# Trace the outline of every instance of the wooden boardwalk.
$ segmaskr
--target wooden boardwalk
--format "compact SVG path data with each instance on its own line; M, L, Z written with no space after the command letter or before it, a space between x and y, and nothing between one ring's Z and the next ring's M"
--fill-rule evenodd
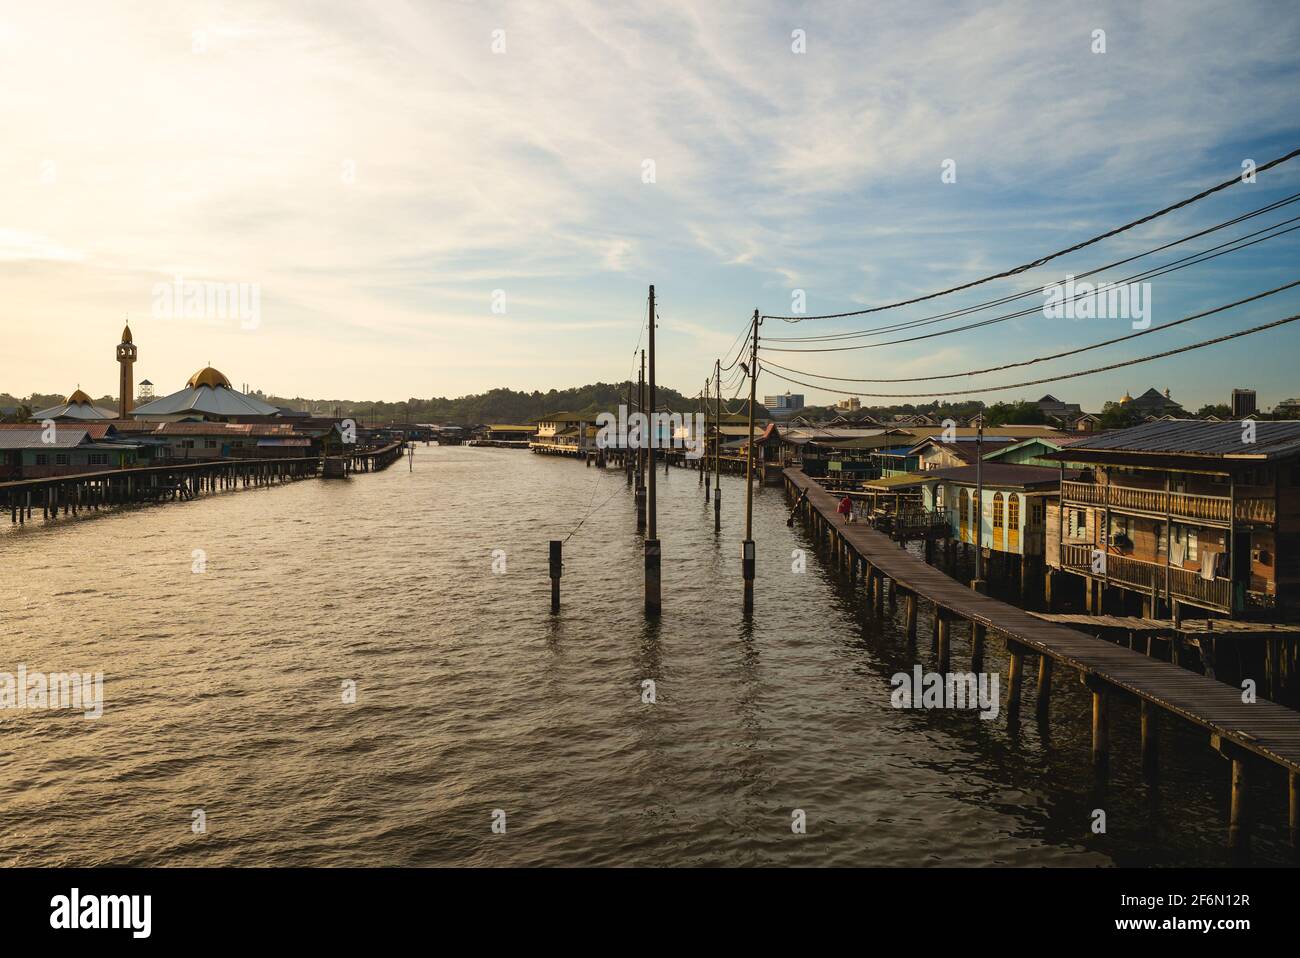
M957 617L971 622L977 635L988 629L1005 637L1013 659L1008 684L1009 710L1018 706L1025 650L1078 671L1081 681L1094 691L1094 755L1104 759L1108 743L1105 698L1109 690L1123 690L1143 703L1144 747L1150 705L1174 714L1210 732L1211 744L1234 763L1234 797L1239 775L1244 783L1247 757L1256 756L1289 770L1290 814L1293 842L1297 825L1297 775L1300 771L1300 713L1264 699L1251 704L1243 703L1241 690L1190 671L1041 618L969 589L865 524L846 524L836 513L838 498L797 469L786 469L785 477L791 493L807 492L804 508L818 530L855 563L861 562L868 577L876 576L876 603L880 594L879 576L888 577L909 601L909 631L915 628L915 595L929 600L936 607L936 634L940 634L942 618ZM1050 667L1046 690L1050 692Z

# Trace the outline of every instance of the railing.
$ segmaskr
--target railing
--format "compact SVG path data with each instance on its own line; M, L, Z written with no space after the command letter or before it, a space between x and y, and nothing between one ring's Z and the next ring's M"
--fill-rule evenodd
M1166 573L1168 577L1168 590L1167 597L1186 601L1190 604L1226 612L1231 612L1231 581L1226 578L1203 579L1198 572L1178 567L1144 561L1112 553L1105 554L1105 564L1095 572L1093 566L1094 546L1062 543L1061 548L1062 565L1068 569L1107 580L1149 594L1166 595Z
M1110 508L1121 511L1136 512L1159 516L1168 515L1174 518L1226 525L1233 521L1265 523L1273 523L1276 515L1275 499L1258 497L1238 498L1234 505L1233 498L1138 488L1112 484L1065 481L1061 487L1062 502Z

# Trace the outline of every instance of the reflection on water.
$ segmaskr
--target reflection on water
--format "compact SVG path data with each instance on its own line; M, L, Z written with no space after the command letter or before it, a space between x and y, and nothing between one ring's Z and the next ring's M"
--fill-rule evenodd
M1137 707L1120 702L1112 718L1112 774L1099 783L1089 767L1087 691L1058 669L1050 725L1039 725L1028 707L1017 724L980 720L976 711L893 710L889 676L933 663L924 606L918 651L910 651L894 614L873 618L855 588L810 555L807 574L791 573L792 550L811 546L775 487L760 491L754 508L759 568L753 625L740 616L741 481L723 477L724 532L717 537L695 473L659 474L664 616L649 625L642 616L641 553L631 494L619 473L511 450L417 447L414 473L402 462L384 473L235 493L0 532L5 574L0 670L103 671L107 706L97 722L66 711L0 711L0 862L7 864L646 864L1020 865L1221 864L1228 771L1199 731L1164 723L1161 780L1153 788L1140 777ZM1257 860L1283 862L1283 780L1268 775L1258 793ZM547 540L564 537L593 505L597 510L565 547L562 615L549 615ZM955 627L953 667L968 667L969 644ZM1007 668L1002 648L991 640L985 668ZM1094 808L1107 811L1107 835L1090 833ZM792 810L807 812L807 835L791 833ZM642 680L656 681L656 704L642 704ZM493 809L506 812L506 834L491 832ZM506 574L492 574L492 552L505 550ZM206 572L192 573L193 550L206 550ZM207 833L191 831L194 810L205 811ZM342 702L344 681L356 681L356 704Z

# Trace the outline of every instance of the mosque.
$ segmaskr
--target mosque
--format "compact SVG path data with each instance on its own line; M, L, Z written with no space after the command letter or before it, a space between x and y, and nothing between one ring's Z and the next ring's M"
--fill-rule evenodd
M150 399L137 406L135 397L134 365L139 355L128 322L124 328L121 341L116 348L116 357L119 364L119 389L118 408L114 411L95 406L89 396L79 388L67 397L63 404L33 413L33 419L39 421L85 422L111 420L119 422L229 421L252 422L280 417L282 411L277 407L234 389L226 376L210 365L194 373L182 389L159 398L152 398L153 384L146 380L142 383L142 397Z

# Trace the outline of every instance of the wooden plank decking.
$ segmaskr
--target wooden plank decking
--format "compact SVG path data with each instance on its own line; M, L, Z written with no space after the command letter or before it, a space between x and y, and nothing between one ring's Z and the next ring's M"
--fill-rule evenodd
M1152 703L1293 772L1300 771L1300 713L1263 699L1251 704L1242 703L1240 690L1176 666L1039 618L1020 609L971 590L864 524L845 524L836 516L837 498L797 469L787 469L784 474L797 490L807 490L807 500L863 560L901 587L927 599L953 615L981 624L1038 653Z

